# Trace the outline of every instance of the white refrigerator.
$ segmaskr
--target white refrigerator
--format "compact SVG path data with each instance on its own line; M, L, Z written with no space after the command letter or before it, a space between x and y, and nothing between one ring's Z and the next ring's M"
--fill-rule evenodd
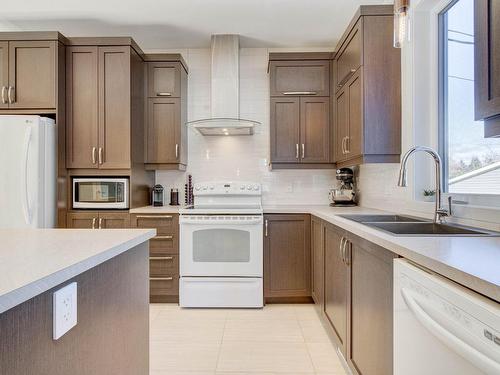
M56 218L56 128L54 120L38 116L16 115L1 115L0 120L0 228L50 228L55 226Z

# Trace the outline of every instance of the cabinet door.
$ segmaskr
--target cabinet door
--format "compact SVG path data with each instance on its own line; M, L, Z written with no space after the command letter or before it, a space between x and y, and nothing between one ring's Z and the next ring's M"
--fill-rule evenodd
M66 157L67 168L98 168L97 154L98 140L98 52L97 47L76 47L67 47L66 54L66 90L67 136Z
M341 52L337 58L337 76L338 82L336 87L340 90L354 73L362 64L362 38L360 26L362 21L358 21L357 25L352 29L350 34L346 41L341 48Z
M302 97L300 101L300 154L301 162L318 163L329 163L329 137L330 123L329 114L330 110L329 105L329 97Z
M180 63L156 62L148 62L148 97L181 97L181 70L182 68Z
M271 142L271 162L298 163L300 155L299 145L300 141L300 98L271 98L271 122L270 126L271 132L270 136Z
M353 158L362 155L363 151L363 116L362 89L362 81L359 69L349 81L346 85L346 91L348 95L348 117L349 131L346 144L347 158Z
M13 88L10 108L30 109L43 108L55 108L56 96L56 62L57 42L51 41L9 41L9 85Z
M324 227L323 223L320 219L313 216L311 219L311 252L312 274L311 293L314 301L320 312L322 312L324 307L323 288L324 290Z
M8 42L0 42L0 90L1 90L0 94L1 98L0 99L0 108L8 108L8 103L7 92L9 84L8 75L8 61L9 63L8 54Z
M311 281L310 224L310 219L309 215L266 215L265 219L264 256L264 297L311 297L310 285Z
M352 241L348 255L350 255L351 271L350 306L350 328L348 357L351 367L355 368L360 375L391 375L393 371L393 266L394 254L364 240Z
M483 0L479 1L475 1L474 17L475 39L474 49L475 61L475 78L474 82L475 90L475 118L478 120L490 118L485 124L485 136L500 136L500 119L496 116L500 116L500 2L491 0Z
M67 215L67 228L91 229L96 229L98 225L99 212L69 212Z
M270 84L271 96L298 96L302 95L325 96L329 96L329 70L330 64L329 60L305 60L301 61L270 61Z
M349 115L348 108L348 95L345 90L342 90L337 93L335 101L336 112L335 113L334 131L336 135L335 138L335 162L345 160L347 156L346 149L345 145L347 140L348 134L349 121L348 116Z
M327 224L325 230L325 280L324 293L325 303L324 312L335 334L342 352L345 357L347 346L347 316L348 312L347 308L348 304L348 267L344 262L341 255L342 251L341 247L342 243L342 233L337 229L331 225Z
M128 212L99 212L99 224L101 229L121 229L130 227L130 216Z
M98 108L99 118L99 169L127 169L131 167L130 156L130 130L131 126L130 69L130 47L98 47L99 58L98 62L99 68L98 90L99 94Z
M146 148L147 158L146 163L174 163L178 162L180 153L181 124L180 115L180 99L176 98L148 98L147 120L146 135L147 143Z

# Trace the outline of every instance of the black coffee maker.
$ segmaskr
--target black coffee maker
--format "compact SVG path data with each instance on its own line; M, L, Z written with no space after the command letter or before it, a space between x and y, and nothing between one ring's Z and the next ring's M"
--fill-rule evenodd
M336 171L336 178L340 183L340 187L337 189L331 189L329 194L330 206L356 206L356 194L354 184L354 173L352 169L348 168L341 168Z
M162 185L158 184L153 187L152 192L152 205L155 206L163 206L164 204L164 189Z

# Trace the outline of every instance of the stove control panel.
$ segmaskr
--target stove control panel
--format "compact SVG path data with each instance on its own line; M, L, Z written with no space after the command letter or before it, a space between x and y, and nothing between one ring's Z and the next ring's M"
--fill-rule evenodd
M194 196L206 195L210 195L214 196L221 195L256 195L261 196L261 185L255 182L241 181L239 182L214 182L198 183L194 185Z

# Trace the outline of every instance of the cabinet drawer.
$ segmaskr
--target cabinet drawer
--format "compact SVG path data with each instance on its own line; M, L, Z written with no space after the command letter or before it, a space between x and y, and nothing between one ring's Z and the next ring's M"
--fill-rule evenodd
M178 255L170 255L166 256L150 256L150 277L161 277L167 275L171 275L175 274L175 275L179 273L179 260Z
M362 64L362 47L360 23L358 23L353 29L347 40L343 46L343 49L337 59L337 90L343 86Z
M178 274L173 274L165 276L158 277L150 276L150 296L162 296L178 295L179 291L179 278Z
M271 89L271 96L301 96L305 95L312 96L329 96L329 74L330 60L307 60L305 61L271 61L270 65Z
M150 256L160 256L167 255L178 254L178 237L176 233L172 235L159 235L155 237L150 240Z
M178 233L178 214L153 215L141 214L137 214L132 216L132 226L138 228L149 228L157 230L157 235L169 235Z
M181 97L181 70L182 68L180 63L164 62L150 62L148 65L148 97Z

